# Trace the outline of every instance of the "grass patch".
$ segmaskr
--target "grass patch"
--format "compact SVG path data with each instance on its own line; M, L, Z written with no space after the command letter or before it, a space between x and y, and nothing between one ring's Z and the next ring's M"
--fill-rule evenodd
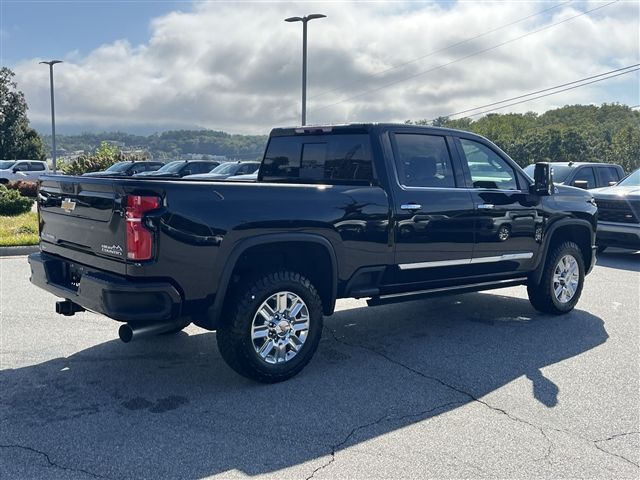
M38 226L38 218L36 212L28 212L17 216L0 216L0 246L16 246L35 245L39 243Z

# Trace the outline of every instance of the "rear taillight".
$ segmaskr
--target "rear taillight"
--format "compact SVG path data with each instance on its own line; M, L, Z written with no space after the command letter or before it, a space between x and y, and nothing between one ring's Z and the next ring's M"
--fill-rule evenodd
M160 198L153 196L146 196L131 195L127 196L126 221L127 257L132 260L149 260L153 254L153 234L144 225L142 220L145 213L160 206Z

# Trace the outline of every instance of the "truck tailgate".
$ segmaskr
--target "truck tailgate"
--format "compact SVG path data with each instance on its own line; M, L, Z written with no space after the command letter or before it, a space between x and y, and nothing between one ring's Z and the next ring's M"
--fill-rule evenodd
M64 255L77 260L83 258L102 258L111 260L109 269L124 274L126 266L125 237L126 230L122 200L123 196L116 193L114 181L106 178L87 179L80 177L51 176L41 179L38 201L40 220L41 249Z

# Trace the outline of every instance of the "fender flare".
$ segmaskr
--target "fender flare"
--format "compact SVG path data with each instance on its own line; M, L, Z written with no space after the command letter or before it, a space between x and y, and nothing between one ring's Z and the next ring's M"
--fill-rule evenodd
M595 231L593 225L587 220L575 218L566 218L558 220L551 225L544 237L544 241L539 253L537 263L533 271L530 276L530 280L535 283L539 283L544 269L549 247L556 231L560 228L568 226L576 226L585 227L591 232L591 237L589 240L591 247L595 240Z
M275 233L255 236L241 241L236 244L227 258L222 270L222 274L218 282L218 287L213 304L209 309L208 316L208 321L212 327L217 326L219 321L233 271L242 254L249 249L257 246L271 244L288 242L309 243L320 245L325 248L329 256L331 263L331 281L330 298L326 305L323 304L325 314L329 315L333 313L337 296L337 286L338 282L337 261L335 250L331 242L321 235L308 233Z

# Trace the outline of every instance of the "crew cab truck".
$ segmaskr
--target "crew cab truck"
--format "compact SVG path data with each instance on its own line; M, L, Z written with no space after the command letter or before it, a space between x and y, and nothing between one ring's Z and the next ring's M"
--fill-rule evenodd
M207 330L217 330L217 341L222 357L237 373L262 382L280 382L298 373L309 362L318 345L322 331L323 315L332 315L337 298L367 298L370 306L430 296L525 285L534 308L552 315L571 311L580 297L584 280L594 264L597 208L589 191L553 184L549 164L537 164L533 181L500 149L483 137L457 130L388 124L349 124L351 125L272 129L256 183L142 178L43 177L39 186L40 252L30 255L31 282L63 299L56 304L57 312L67 315L87 309L122 322L120 337L125 341L148 335L179 331L191 322Z

